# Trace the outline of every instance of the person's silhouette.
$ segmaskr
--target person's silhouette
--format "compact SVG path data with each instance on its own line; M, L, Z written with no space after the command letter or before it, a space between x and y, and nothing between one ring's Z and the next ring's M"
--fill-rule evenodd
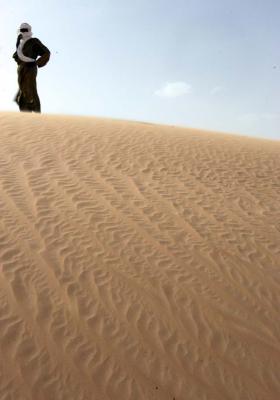
M31 25L24 23L20 25L16 46L16 52L12 55L18 65L18 79L19 89L17 94L15 100L19 107L20 111L36 112L40 113L41 109L40 100L37 91L36 77L37 75L37 67L43 67L49 61L50 55L49 49L41 43L39 39L32 37Z

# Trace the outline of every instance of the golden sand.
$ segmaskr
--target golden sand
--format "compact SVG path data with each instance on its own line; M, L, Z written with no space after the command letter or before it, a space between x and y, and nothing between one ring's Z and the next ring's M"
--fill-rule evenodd
M27 114L0 113L0 400L280 400L280 142L157 125L83 117L50 116Z

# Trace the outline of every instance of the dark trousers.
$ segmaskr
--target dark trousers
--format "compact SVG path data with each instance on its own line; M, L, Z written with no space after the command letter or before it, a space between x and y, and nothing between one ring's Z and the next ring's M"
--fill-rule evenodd
M36 76L37 78L37 67L35 63L23 63L18 66L18 78L19 90L16 96L15 100L19 107L20 111L31 112L35 112L40 113L41 109L40 100L37 91Z

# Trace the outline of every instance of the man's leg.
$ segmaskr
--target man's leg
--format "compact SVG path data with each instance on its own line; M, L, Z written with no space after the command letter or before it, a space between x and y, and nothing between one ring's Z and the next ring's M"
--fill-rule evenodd
M36 80L37 74L37 67L36 66L32 67L31 66L28 76L28 106L30 110L31 111L39 113L41 112L41 108L40 101L37 90L37 84Z
M25 74L26 69L23 65L19 65L17 70L18 74L18 81L19 89L15 98L15 102L18 104L20 112L26 111L25 100L23 94L25 78L26 72Z
M37 91L36 77L37 75L37 66L28 66L28 65L24 67L24 73L22 74L21 85L21 92L22 92L20 104L20 110L23 111L35 112L40 113L41 111L40 100Z

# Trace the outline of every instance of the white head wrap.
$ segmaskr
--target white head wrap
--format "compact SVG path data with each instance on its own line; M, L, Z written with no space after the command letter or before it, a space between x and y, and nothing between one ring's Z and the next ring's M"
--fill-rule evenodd
M18 47L17 50L18 57L19 57L21 61L26 62L33 62L36 60L29 57L26 57L23 53L23 47L28 40L32 37L32 30L31 26L27 23L22 23L17 33L22 35L22 39L21 39ZM21 29L26 29L29 31L25 32L20 32Z

